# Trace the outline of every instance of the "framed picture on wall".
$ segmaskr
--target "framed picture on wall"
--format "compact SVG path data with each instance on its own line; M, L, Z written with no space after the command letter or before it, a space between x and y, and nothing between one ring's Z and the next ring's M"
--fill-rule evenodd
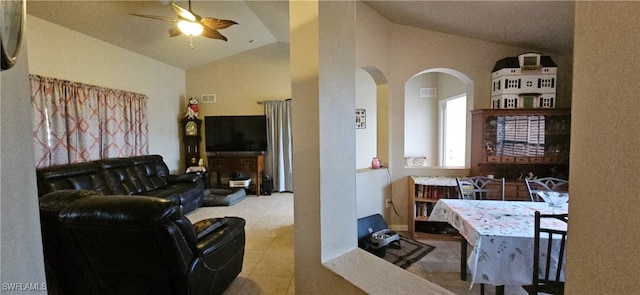
M364 109L356 109L355 118L355 125L356 129L362 129L366 128L366 110Z

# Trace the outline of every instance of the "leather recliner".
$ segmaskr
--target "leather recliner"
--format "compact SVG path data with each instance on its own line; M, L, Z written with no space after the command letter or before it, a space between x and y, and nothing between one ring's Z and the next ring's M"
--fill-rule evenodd
M213 218L192 224L181 212L180 208L173 202L161 198L149 197L133 198L129 196L112 195L104 196L97 195L85 197L72 202L59 213L59 220L66 229L77 250L74 259L80 259L83 263L78 264L95 289L95 294L221 294L242 270L245 240L245 220L238 217Z
M66 228L59 220L59 213L70 204L74 202L99 193L91 190L60 190L48 194L39 199L40 217L45 265L48 288L54 290L61 294L91 294L95 293L89 274L83 271L85 262L77 255L78 250L73 241Z

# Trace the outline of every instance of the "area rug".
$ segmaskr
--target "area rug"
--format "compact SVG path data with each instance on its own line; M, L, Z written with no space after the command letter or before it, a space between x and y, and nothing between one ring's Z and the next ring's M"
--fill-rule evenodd
M404 269L408 268L410 266L424 257L435 249L435 247L430 245L424 244L415 240L408 238L409 237L400 236L400 249L393 245L390 245L387 249L384 259Z

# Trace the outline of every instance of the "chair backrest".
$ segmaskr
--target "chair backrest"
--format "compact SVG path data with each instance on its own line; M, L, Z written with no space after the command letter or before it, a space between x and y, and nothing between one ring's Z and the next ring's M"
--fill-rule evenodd
M504 178L491 178L483 176L472 176L474 177L456 178L460 199L477 200L500 200L504 201L505 182Z
M182 215L179 207L170 201L153 197L108 195L110 196L90 196L72 203L60 213L60 219L77 245L87 267L84 271L92 274L96 280L95 284L102 292L113 294L176 294L185 293L189 285L189 278L188 274L197 255L196 237L191 223Z
M542 292L554 294L562 294L564 287L563 265L565 265L566 259L566 251L567 231L551 225L559 222L564 223L565 229L568 222L568 214L542 214L538 211L535 212L534 249L532 276L532 284L529 290L530 294L538 294L538 292ZM542 221L546 221L545 225Z
M63 189L46 194L39 198L40 217L43 247L47 273L47 279L53 281L62 294L91 294L96 292L92 281L91 274L87 273L82 269L86 267L86 262L82 259L78 252L79 250L63 224L58 219L60 212L70 204L88 197L99 194L98 192L89 190L67 190Z
M550 177L540 178L531 180L525 178L525 183L527 187L530 197L531 201L537 201L535 202L543 201L537 193L541 191L543 192L547 191L562 192L568 192L568 188L569 184L568 180Z

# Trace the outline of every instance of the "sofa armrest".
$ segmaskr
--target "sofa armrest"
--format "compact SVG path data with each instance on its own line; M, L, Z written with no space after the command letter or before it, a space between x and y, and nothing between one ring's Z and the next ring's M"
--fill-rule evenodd
M197 241L196 245L198 250L198 256L203 257L215 253L220 249L228 244L233 240L237 238L239 233L241 233L242 247L244 247L244 229L246 222L243 218L237 217L225 217L221 219L221 226L219 226L209 233L200 237ZM211 219L215 221L220 219Z
M173 174L168 176L168 183L192 183L197 182L197 181L202 179L201 175L197 173L184 173L186 174L181 174L177 175Z
M199 239L215 231L219 228L224 225L224 218L211 218L209 219L201 220L193 224L193 228L196 235L197 239Z

